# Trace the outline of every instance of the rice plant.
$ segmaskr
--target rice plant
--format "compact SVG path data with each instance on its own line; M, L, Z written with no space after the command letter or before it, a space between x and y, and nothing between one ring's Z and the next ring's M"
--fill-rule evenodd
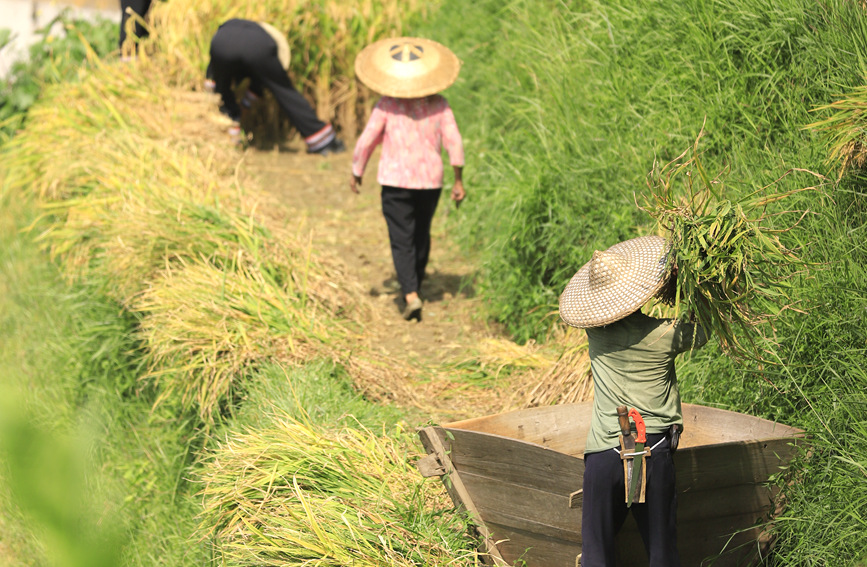
M91 73L75 84L54 86L32 110L33 125L3 148L4 163L9 167L3 174L4 193L33 196L44 212L31 226L42 246L61 262L69 279L102 282L107 295L140 317L140 336L147 350L148 376L164 389L158 401L177 394L208 423L235 391L251 368L271 356L296 364L317 353L340 352L343 344L352 343L358 291L351 285L338 286L340 268L317 259L304 236L286 230L259 209L271 210L276 206L263 195L246 192L240 186L229 149L215 150L204 160L187 132L175 126L178 117L167 108L170 91L165 86L149 84L162 68L146 61L138 62L139 73L127 73L123 68L95 61Z
M826 135L829 148L828 161L837 164L839 168L839 177L852 170L862 170L867 162L867 139L865 139L865 128L867 128L867 119L864 114L867 109L867 86L859 86L849 93L828 104L822 105L815 108L813 112L831 115L805 126L809 128L823 131Z

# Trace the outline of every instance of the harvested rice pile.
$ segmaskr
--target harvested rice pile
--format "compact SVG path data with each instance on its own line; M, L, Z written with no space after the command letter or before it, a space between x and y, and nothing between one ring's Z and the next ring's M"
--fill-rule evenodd
M408 452L415 436L399 429L380 436L353 426L330 431L284 417L269 428L235 435L212 452L202 474L204 505L202 516L203 533L218 542L217 550L223 565L289 566L293 565L358 566L390 565L407 566L471 565L478 562L478 553L467 546L466 525L457 515L444 515L437 510L450 507L438 482L424 481L412 467L417 455Z

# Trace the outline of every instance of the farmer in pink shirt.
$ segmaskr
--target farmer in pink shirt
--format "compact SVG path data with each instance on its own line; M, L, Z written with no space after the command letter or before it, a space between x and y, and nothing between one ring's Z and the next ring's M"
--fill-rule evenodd
M363 132L357 142L353 156L351 190L358 194L364 171L375 146L382 144L377 180L382 186L382 209L388 228L394 266L406 304L402 312L405 319L420 318L423 303L418 294L430 253L430 227L443 186L442 147L446 149L455 174L451 197L458 204L466 197L461 177L464 160L462 139L452 111L445 98L437 94L456 80L461 63L449 49L434 41L418 38L394 38L379 41L365 48L357 57L355 67L359 79L371 89L384 95L377 103Z

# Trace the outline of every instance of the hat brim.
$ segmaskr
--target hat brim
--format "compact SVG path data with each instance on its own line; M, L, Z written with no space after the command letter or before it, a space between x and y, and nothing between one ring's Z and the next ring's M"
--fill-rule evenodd
M364 48L357 56L355 62L355 71L359 80L370 89L380 94L397 98L418 98L438 93L449 87L457 78L462 64L453 52L441 44L429 39L409 37L399 37L380 40ZM410 46L414 51L412 59L404 62L397 54L404 45Z
M629 270L615 281L601 288L592 286L590 280L591 262L586 263L571 279L559 299L560 316L568 325L580 328L598 327L615 322L636 311L659 292L667 279L670 257L670 243L660 236L647 236L633 239L616 244L608 249L605 253L620 254L629 260Z

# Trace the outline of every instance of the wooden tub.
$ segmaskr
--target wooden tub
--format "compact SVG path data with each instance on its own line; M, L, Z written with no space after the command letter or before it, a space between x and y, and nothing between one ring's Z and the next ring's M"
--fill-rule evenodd
M572 567L581 553L581 490L584 466L582 457L592 409L592 401L514 411L422 429L419 434L428 455L417 464L423 476L440 475L455 505L469 511L492 563L505 566L523 562L529 567ZM803 431L744 414L684 403L684 431L675 457L678 497L678 541L683 567L706 565L723 566L750 565L769 544L761 526L775 510L776 489L767 485L768 478L791 460ZM619 567L646 566L649 562L631 514L618 537Z

